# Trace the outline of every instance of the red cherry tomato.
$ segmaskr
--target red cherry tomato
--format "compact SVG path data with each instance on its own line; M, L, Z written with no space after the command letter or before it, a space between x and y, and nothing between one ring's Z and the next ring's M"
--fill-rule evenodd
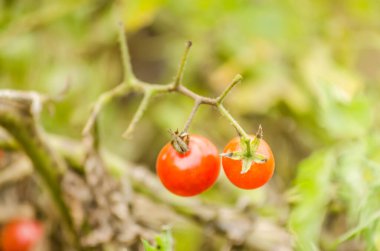
M41 223L33 220L14 220L4 226L1 235L1 243L2 251L30 251L38 242L42 238L43 230Z
M222 157L222 165L225 173L228 179L235 185L240 188L245 189L254 189L262 186L269 181L272 176L274 172L275 163L274 159L273 154L269 145L261 138L260 143L258 148L257 153L264 155L268 160L264 163L259 163L253 162L248 172L241 174L242 166L242 160L234 160L230 158L226 157ZM238 151L241 150L240 145L240 138L236 137L229 142L226 146L223 152L225 153ZM253 138L255 136L250 136Z
M166 144L159 153L156 164L156 171L162 183L168 190L177 195L184 196L191 196L196 195L206 190L214 184L220 172L220 165L218 151L214 144L204 137L196 135L190 135L189 150L183 154L176 151L170 143Z

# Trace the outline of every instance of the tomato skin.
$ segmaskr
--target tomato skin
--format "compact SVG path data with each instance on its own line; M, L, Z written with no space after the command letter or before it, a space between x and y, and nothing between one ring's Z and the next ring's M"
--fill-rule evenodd
M268 182L272 176L274 172L275 164L273 154L269 145L261 138L257 152L263 155L267 158L266 162L261 164L253 162L250 169L247 173L241 174L242 166L242 160L234 160L230 158L226 157L222 157L222 163L223 169L228 179L236 186L243 189L253 189L258 188L262 186ZM224 149L224 153L237 151L241 150L240 145L240 138L236 137L229 142ZM250 136L252 139L256 136Z
M170 143L166 144L162 149L157 157L156 168L157 173L162 183L168 190L177 195L182 196L193 196L201 193L213 185L218 177L220 170L220 163L217 149L214 144L204 137L196 135L190 135L189 150L182 154L176 151Z
M43 230L42 224L35 220L17 219L19 220L14 220L5 225L1 233L1 243L2 251L30 251L38 242L42 238Z

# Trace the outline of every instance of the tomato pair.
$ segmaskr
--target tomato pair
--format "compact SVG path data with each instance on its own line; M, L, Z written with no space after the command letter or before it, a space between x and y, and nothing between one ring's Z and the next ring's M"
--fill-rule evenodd
M188 140L188 149L183 154L174 148L171 143L166 144L160 152L157 159L156 168L158 176L165 187L174 194L182 196L191 196L199 194L206 190L214 184L220 172L220 164L218 151L214 144L204 137L192 134ZM265 157L265 161L261 162L252 162L248 171L242 174L242 160L235 159L224 156L222 159L222 165L227 178L236 186L243 189L252 189L257 188L267 183L272 176L274 171L274 161L273 154L268 144L262 138L256 150L257 153ZM226 146L224 150L224 154L240 151L240 138L238 137L231 140Z
M1 232L0 250L5 251L29 251L33 250L42 237L43 233L43 229L42 225L38 221L22 219L12 221L5 225Z

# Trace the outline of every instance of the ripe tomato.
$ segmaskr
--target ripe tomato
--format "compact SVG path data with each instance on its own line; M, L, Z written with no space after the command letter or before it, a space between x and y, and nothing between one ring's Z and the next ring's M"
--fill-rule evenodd
M188 143L189 150L184 153L177 152L170 143L166 144L162 149L157 157L156 168L157 173L162 183L168 190L177 195L184 196L191 196L196 195L206 190L214 184L220 172L220 165L218 151L214 144L204 137L196 135L190 135L189 145Z
M15 220L5 225L2 231L1 236L1 243L2 251L30 251L38 242L42 237L43 229L42 224L38 222L33 220L26 220Z
M226 157L222 157L222 165L225 173L228 179L235 185L240 188L245 189L254 189L262 186L269 181L272 176L274 172L275 163L274 159L273 154L269 145L261 138L260 144L257 150L257 153L264 155L267 159L265 163L259 163L253 162L248 172L242 174L242 160L236 160ZM236 137L229 142L224 149L224 153L234 152L241 150L240 145L240 138ZM253 138L255 136L250 136Z

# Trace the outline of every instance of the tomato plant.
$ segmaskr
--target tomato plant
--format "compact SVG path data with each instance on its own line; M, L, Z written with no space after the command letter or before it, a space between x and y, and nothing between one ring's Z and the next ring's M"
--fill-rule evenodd
M228 179L235 185L240 188L245 189L254 189L262 186L269 181L273 174L275 165L273 154L269 145L262 139L260 139L260 142L257 148L256 153L261 155L265 157L265 161L259 162L253 161L248 171L242 173L243 160L241 160L225 157L222 158L222 163L223 169ZM229 142L224 149L223 153L230 153L234 152L241 151L241 147L240 138L236 137ZM252 135L251 138L255 138Z
M1 236L1 243L2 251L29 251L33 249L33 248L38 242L42 237L43 232L43 228L41 224L37 221L33 220L14 220L5 225L2 231Z
M158 156L156 166L157 173L162 183L168 190L177 195L184 196L191 196L196 195L206 190L214 184L219 174L220 170L218 151L214 144L204 137L196 135L191 135L189 139L188 150L183 153L178 152L170 142L163 147Z

